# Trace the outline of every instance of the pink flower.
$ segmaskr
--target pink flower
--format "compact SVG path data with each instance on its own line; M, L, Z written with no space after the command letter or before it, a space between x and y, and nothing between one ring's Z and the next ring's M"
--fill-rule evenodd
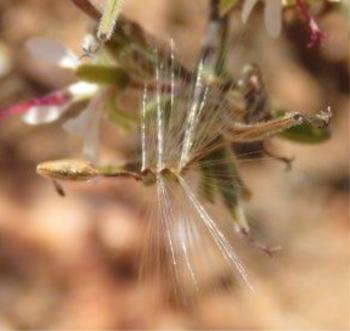
M309 29L310 33L310 40L308 44L308 47L313 47L321 45L327 37L327 36L319 27L315 19L311 14L308 6L305 2L304 0L296 0L297 5L305 19L308 24Z
M28 124L47 123L56 120L59 116L62 108L69 102L70 96L66 91L57 91L51 94L42 97L36 98L17 104L14 106L6 109L0 110L0 120L12 115L25 114L24 119Z
M83 145L82 151L84 156L94 163L98 159L100 121L102 117L102 110L105 99L105 88L100 88L98 85L82 81L79 81L67 87L44 96L25 101L11 107L0 110L0 120L12 115L21 115L24 122L30 125L37 125L50 123L57 120L75 103L84 100L90 100L88 105L76 118L70 119L63 125L64 129L71 134L77 135L82 139ZM79 57L64 46L54 41L44 38L34 38L27 43L27 48L32 54L46 62L57 65L62 68L74 70L79 66Z

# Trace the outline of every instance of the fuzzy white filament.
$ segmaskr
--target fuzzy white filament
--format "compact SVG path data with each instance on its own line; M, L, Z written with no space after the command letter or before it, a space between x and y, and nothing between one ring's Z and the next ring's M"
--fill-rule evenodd
M160 72L162 64L157 64L156 69L156 78L157 84L156 88L157 110L157 165L157 170L159 173L162 169L163 171L164 163L164 157L163 159L164 151L164 109L162 109L161 91ZM157 55L157 60L158 58L158 53Z
M226 158L204 160L215 151L220 151L222 139L226 139L230 147L232 141L256 141L291 126L301 123L302 117L297 114L290 114L280 118L252 124L242 122L237 114L235 103L225 97L225 90L205 79L203 61L199 62L195 78L190 82L184 82L174 69L174 47L171 41L171 53L170 64L160 61L157 53L155 69L155 84L154 103L149 103L146 87L143 96L141 120L142 170L148 169L153 173L157 192L158 218L152 219L159 250L165 244L167 257L171 265L164 268L175 281L175 289L182 296L187 296L186 287L190 286L191 290L197 292L212 273L218 262L239 274L248 287L254 291L246 272L231 242L231 238L235 228L239 231L249 231L240 198L240 183L235 174L221 168L214 168L215 174L208 174L219 182L217 189L226 190L224 181L229 181L233 191L237 189L237 202L230 211L234 218L225 223L225 219L214 220L207 209L206 201L194 191L189 180L190 174L198 175L198 167L207 162L214 166L232 163ZM158 255L156 262L161 263ZM204 247L209 247L204 252Z
M147 104L147 86L145 86L144 89L142 101L141 125L141 139L142 159L141 170L142 172L147 169L148 165L149 166L148 162L147 153L147 146L148 140L147 142L146 123L146 119L147 113L146 115L147 108L146 110Z
M250 289L254 292L254 289L249 280L246 271L244 267L240 261L232 246L225 237L214 221L210 216L202 205L198 200L184 179L180 175L178 178L181 185L184 191L193 204L193 205L198 213L200 220L204 223L214 240L219 249L227 261L232 263L237 269L242 278Z
M211 97L218 96L218 88L213 88L205 81L204 72L204 62L199 63L195 78L190 85L175 85L183 82L180 77L176 75L174 68L174 42L170 42L171 55L169 64L162 62L156 52L154 101L150 100L147 87L144 88L142 99L140 132L141 136L141 171L149 170L154 174L157 197L158 213L158 219L152 219L154 238L153 243L163 240L166 245L166 251L170 264L165 269L169 271L174 283L176 292L182 297L187 295L185 286L191 286L193 291L198 292L204 279L212 272L212 265L217 263L215 259L222 257L225 264L239 273L244 281L252 289L243 266L228 239L229 233L223 232L211 217L189 185L185 177L189 162L208 145L219 132L217 104L211 102ZM209 254L200 252L206 244L210 245ZM234 230L232 224L227 224L225 228ZM158 255L155 260L160 264Z
M188 116L186 125L184 141L179 164L179 171L183 168L189 160L190 151L193 145L193 141L199 117L199 112L201 105L201 98L203 91L203 83L202 79L203 71L203 62L201 61L198 67L196 80L193 95L193 99L190 111Z
M171 83L170 102L170 106L171 110L172 110L174 106L175 92L175 75L174 68L175 54L174 56L175 46L174 41L172 38L170 42L171 56L171 63L170 67L171 73Z

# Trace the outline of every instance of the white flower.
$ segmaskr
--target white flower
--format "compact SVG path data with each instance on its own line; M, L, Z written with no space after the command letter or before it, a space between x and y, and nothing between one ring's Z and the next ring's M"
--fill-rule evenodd
M270 36L274 38L278 37L280 35L282 26L282 0L262 0L265 2L264 15L265 26ZM253 9L259 0L244 0L242 12L242 19L244 23L246 23Z

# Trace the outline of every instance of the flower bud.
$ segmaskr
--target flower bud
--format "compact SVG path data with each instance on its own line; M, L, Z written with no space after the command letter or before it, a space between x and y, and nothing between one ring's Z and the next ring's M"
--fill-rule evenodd
M73 160L68 159L64 160L50 161L42 163L38 165L36 170L39 175L53 179L61 180L65 180L80 181L88 180L97 176L98 172L90 163L83 160Z

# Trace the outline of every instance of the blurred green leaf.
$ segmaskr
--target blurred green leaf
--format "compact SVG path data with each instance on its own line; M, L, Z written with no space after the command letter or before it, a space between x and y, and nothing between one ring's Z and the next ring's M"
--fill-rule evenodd
M124 171L125 171L125 167L121 165L99 165L95 167L97 168L99 174L102 174L106 176L112 175L119 172Z
M220 0L219 9L221 17L222 16L226 15L231 9L238 1L239 0Z
M304 123L304 124L288 129L281 133L280 132L280 136L286 139L296 142L312 144L316 143L320 143L325 141L329 139L331 135L327 128L323 129L314 127L313 125L308 123Z
M129 76L123 69L115 67L109 66L98 65L90 64L83 64L76 69L76 73L78 77L82 80L87 81L92 83L103 84L111 84L116 85L121 88L123 88L127 86L129 82Z

